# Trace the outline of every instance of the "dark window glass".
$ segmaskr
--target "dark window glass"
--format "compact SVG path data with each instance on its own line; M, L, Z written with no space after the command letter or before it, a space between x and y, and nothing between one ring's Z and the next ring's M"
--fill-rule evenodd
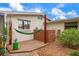
M73 28L77 29L78 27L78 26L77 22L66 22L65 25L65 29Z
M18 23L18 28L25 29L30 29L30 21L29 20L25 20L19 19L18 21L19 25Z

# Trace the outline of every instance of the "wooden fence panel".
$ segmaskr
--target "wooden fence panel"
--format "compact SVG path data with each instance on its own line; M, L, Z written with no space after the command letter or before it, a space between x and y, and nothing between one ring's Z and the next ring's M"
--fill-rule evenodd
M46 35L47 42L51 42L55 40L55 30L47 30ZM44 31L39 31L41 32L35 32L34 35L34 39L44 42Z

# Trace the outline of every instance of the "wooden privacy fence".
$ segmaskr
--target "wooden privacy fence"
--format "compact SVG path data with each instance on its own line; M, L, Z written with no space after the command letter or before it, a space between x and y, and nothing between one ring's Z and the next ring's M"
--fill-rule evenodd
M47 42L51 42L55 41L55 30L47 30L46 33L46 38ZM45 41L44 38L44 31L39 31L41 32L35 32L34 35L34 39L37 40L44 42Z

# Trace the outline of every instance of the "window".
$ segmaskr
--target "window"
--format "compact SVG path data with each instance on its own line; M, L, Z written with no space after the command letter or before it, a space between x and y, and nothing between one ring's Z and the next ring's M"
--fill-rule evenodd
M66 22L65 25L65 29L74 28L76 28L77 30L78 26L77 22Z
M23 29L30 29L30 20L26 20L20 19L18 21L19 25L18 23L18 28Z

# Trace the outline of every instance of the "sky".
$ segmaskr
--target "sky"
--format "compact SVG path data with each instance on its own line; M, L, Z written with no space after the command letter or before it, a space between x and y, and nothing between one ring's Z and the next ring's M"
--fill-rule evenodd
M49 19L54 20L66 19L70 18L79 17L79 3L0 3L0 10L11 11L15 11L28 12L34 12L46 14Z

